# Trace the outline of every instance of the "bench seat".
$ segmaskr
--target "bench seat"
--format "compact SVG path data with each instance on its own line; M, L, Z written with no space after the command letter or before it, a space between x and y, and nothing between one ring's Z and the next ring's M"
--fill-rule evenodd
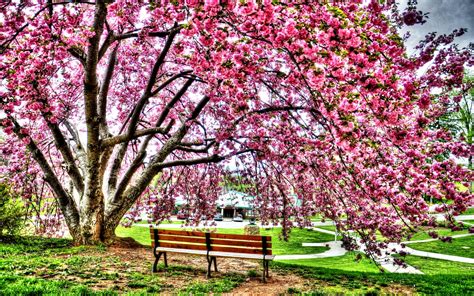
M275 256L273 255L254 254L242 253L231 253L227 252L209 251L209 256L221 257L236 258L248 259L261 260L273 260ZM207 256L208 254L206 250L193 250L174 248L158 247L155 249L159 252L181 253L186 254L190 254L203 255Z

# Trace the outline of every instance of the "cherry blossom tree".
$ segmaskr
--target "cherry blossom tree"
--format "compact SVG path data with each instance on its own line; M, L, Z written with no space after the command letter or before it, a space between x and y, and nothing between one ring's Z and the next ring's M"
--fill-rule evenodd
M461 85L464 66L473 64L472 51L452 45L454 37L465 32L458 30L449 35L428 35L412 57L408 55L396 29L405 22L411 25L424 21L422 13L412 9L399 14L393 4L381 4L377 1L353 1L330 3L323 1L100 1L11 1L1 3L0 56L2 127L7 136L1 146L2 156L9 161L2 171L10 183L21 189L25 199L36 197L34 188L43 182L60 210L71 235L79 245L114 240L114 231L124 216L133 219L145 206L154 220L163 219L172 208L174 197L184 197L196 214L214 211L217 197L229 163L238 168L249 192L256 196L255 205L264 221L282 222L284 229L295 224L307 226L309 217L317 213L334 220L341 231L352 229L358 233L371 252L377 252L382 245L374 240L377 230L389 240L398 241L419 226L436 223L428 215L424 196L453 201L439 206L449 216L461 212L474 201L472 194L456 190L456 183L467 184L474 175L451 159L437 160L436 156L446 151L465 156L472 153L472 148L449 137L446 131L429 129L428 125L443 113L443 105L432 99L435 90L445 93ZM416 72L423 67L427 69L422 76Z

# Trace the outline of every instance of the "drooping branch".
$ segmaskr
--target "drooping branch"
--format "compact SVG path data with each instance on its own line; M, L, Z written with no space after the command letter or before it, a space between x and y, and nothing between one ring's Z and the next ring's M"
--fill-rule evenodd
M225 159L225 157L217 155L218 154L213 154L213 155L206 157L199 158L195 159L191 159L179 160L167 162L156 164L155 166L161 170L161 169L180 166L187 166L199 164L210 163L216 163L221 161Z

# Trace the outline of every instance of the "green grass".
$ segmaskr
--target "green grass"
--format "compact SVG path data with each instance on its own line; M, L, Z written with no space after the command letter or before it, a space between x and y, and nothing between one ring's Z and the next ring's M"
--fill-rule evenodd
M334 268L334 265L327 268L315 265L303 266L299 264L278 262L274 262L272 266L273 270L280 268L286 271L290 271L317 282L314 286L313 295L340 295L351 294L349 295L407 294L411 295L416 293L432 295L474 295L474 277L472 273L438 274L427 274L423 275L409 274L384 273L369 271L359 271L358 269L350 270L343 270ZM349 256L348 261L352 260ZM397 291L397 287L401 289Z
M474 236L468 236L466 237L454 238L451 243L447 242L443 242L438 240L430 242L418 243L408 244L409 247L417 250L438 253L451 255L472 258L474 258Z
M218 294L230 292L245 281L247 274L225 273L218 273L210 280L204 280L205 269L199 267L172 265L156 274L149 273L150 258L138 258L118 257L103 246L95 247L73 247L70 240L46 239L26 237L21 239L8 241L0 241L0 295L147 295L151 294L196 295ZM356 294L411 294L416 293L446 295L472 295L474 291L474 265L408 256L406 261L427 274L423 275L380 273L375 265L364 257L360 262L355 262L355 254L346 254L345 256L321 259L272 262L271 275L294 274L305 277L313 295ZM325 237L320 233L296 229L292 233L294 241L299 244L304 241L324 241ZM124 234L133 234L134 238L149 241L147 228L134 227L120 230ZM278 236L278 229L263 231L263 233ZM287 292L298 292L297 289L291 288ZM228 230L235 233L240 230ZM112 286L117 282L121 286ZM282 249L290 246L285 244ZM179 282L179 286L172 286ZM109 283L108 287L102 284Z
M272 236L272 248L273 254L304 254L321 253L329 249L326 247L302 247L302 243L311 242L315 243L331 241L335 238L331 235L305 229L292 229L288 241L280 240L281 232L281 228L272 228L274 229L267 230L261 229L261 235L268 235ZM131 237L144 245L150 245L151 243L149 229L145 227L140 227L134 226L129 228L122 227L118 227L116 231L117 236L124 237ZM223 229L219 228L216 232L221 233L244 234L244 229Z
M409 255L404 258L404 261L408 264L420 270L424 273L428 275L451 275L470 276L471 280L467 284L469 283L474 292L474 264L465 263L442 260L430 258L427 258Z
M180 294L189 295L207 295L213 293L223 293L228 292L236 287L245 280L245 277L241 275L232 275L226 277L222 279L215 279L213 278L206 282L200 282L196 281L189 283L191 284L181 291L180 290Z
M464 229L459 231L452 231L451 229L447 228L443 228L439 227L441 228L431 229L427 229L416 233L411 237L410 241L432 239L432 237L427 233L430 231L435 231L440 236L451 236L460 234L464 234L468 233L468 229Z
M463 211L462 215L473 215L474 213L474 207L470 207L472 208L468 208L464 213Z
M353 253L346 253L344 256L314 259L288 260L277 261L283 263L293 265L305 266L319 268L327 268L331 269L349 271L372 272L378 272L379 268L370 260L364 257L363 256L360 260L356 260L356 255Z
M205 270L188 266L171 266L157 274L150 273L150 258L128 262L124 259L108 252L104 246L80 247L73 247L71 240L59 239L51 239L32 237L26 237L0 241L0 295L116 295L120 294L135 295L156 294L161 293L180 294L222 293L228 292L245 280L245 276L232 273L226 274L204 282L192 281L197 277L204 278ZM179 277L175 282L190 283L181 288L170 285L168 280L174 277ZM100 292L95 290L100 287ZM121 283L118 287L115 283Z

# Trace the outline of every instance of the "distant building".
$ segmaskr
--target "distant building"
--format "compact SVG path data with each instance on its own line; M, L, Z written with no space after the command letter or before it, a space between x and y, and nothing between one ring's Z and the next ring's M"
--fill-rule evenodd
M253 204L255 197L246 194L238 191L233 190L229 190L224 194L220 195L216 203L217 205L217 212L223 215L223 217L232 218L239 214L244 218L255 215L253 211Z

